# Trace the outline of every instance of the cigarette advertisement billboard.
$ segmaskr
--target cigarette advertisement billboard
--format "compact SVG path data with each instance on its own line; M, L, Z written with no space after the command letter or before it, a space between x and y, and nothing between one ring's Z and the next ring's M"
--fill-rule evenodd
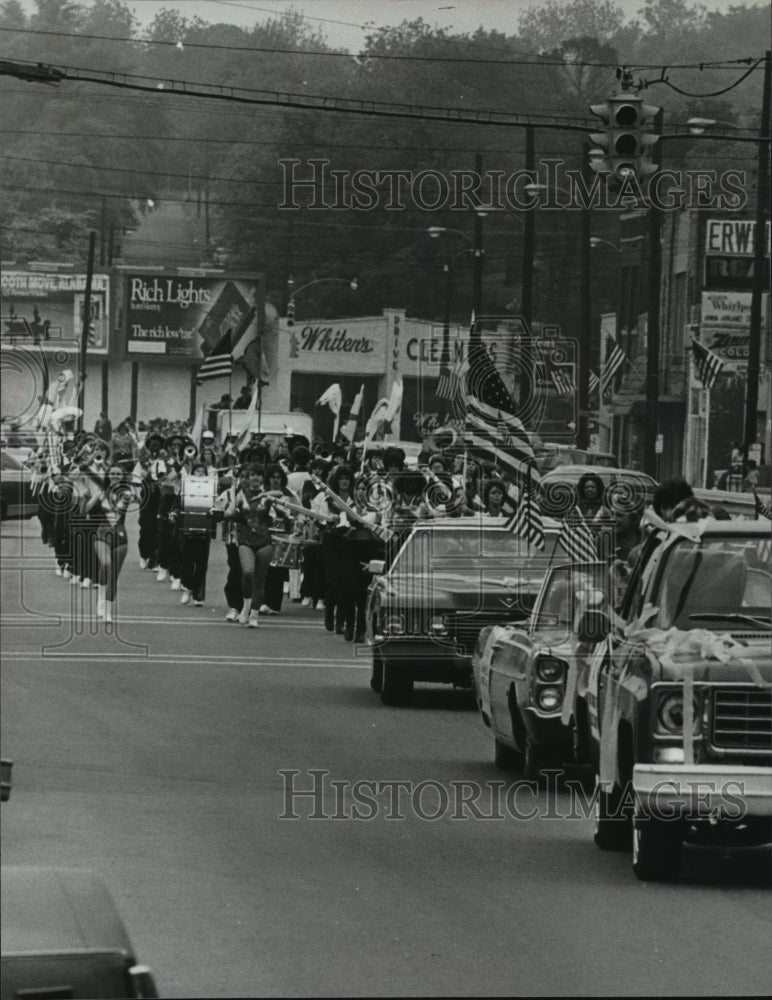
M227 275L212 275L200 276L179 274L131 273L126 276L125 300L126 354L131 357L149 356L185 359L196 362L212 354L225 352L240 356L257 331L257 318L261 304L259 280Z

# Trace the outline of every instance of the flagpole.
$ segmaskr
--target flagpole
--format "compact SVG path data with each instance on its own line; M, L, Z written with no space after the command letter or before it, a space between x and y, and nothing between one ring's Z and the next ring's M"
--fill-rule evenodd
M705 416L704 435L703 458L703 488L709 488L708 481L709 432L710 428L710 412L711 390L707 387L704 391Z

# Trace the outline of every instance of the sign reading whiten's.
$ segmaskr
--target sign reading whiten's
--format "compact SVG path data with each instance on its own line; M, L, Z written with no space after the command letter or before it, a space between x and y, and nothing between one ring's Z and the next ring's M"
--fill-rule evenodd
M292 328L289 332L290 340L290 356L293 360L293 370L342 373L383 374L385 367L385 329L383 320L353 320L335 321L331 324L321 321Z
M151 354L182 358L201 359L219 348L234 353L242 353L239 347L253 339L257 328L258 285L246 279L232 278L136 274L128 276L126 290L126 341L128 354ZM227 347L223 340L228 334L230 338Z

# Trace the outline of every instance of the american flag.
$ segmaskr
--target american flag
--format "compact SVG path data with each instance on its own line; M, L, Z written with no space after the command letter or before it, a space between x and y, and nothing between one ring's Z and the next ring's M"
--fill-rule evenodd
M483 345L479 341L471 345L466 378L466 401L465 444L469 455L499 467L501 471L509 474L514 482L522 487L530 483L537 484L540 478L535 466L534 454L528 433L520 420L514 413L515 405L510 394Z
M513 533L526 540L528 544L540 549L544 549L545 539L543 524L538 504L533 500L530 490L525 490L522 495L516 511L505 523L505 528Z
M231 332L229 332L219 341L211 354L207 357L199 368L196 377L196 385L201 385L204 381L221 377L230 377L233 370L233 357L231 351Z
M723 360L703 344L692 337L692 348L697 374L705 389L710 389L714 384L719 373L724 366Z
M755 490L753 492L756 518L763 517L768 519L772 519L772 506L761 500Z
M571 395L575 393L576 389L571 369L565 368L558 368L552 367L549 372L551 380L555 388L559 395Z
M591 394L599 390L600 385L600 381L598 375L590 369L589 376L589 393Z
M608 392L612 388L614 379L621 366L628 362L628 358L617 342L613 340L613 347L602 368L601 377L601 386L604 393Z
M598 559L598 555L594 537L583 516L577 507L573 509L563 521L559 535L558 541L572 560L578 562L594 561Z

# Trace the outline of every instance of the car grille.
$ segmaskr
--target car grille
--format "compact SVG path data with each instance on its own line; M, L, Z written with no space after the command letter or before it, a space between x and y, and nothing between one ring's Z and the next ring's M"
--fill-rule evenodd
M504 608L499 611L488 611L458 616L454 615L445 615L443 619L451 635L467 655L472 655L480 633L486 626L526 623L530 615L530 610L523 609L522 605L528 603L528 599L521 599L518 608L509 610ZM534 603L532 598L529 603Z
M747 750L772 751L772 696L770 692L754 688L730 688L715 690L713 697L713 743L716 747L740 751Z

